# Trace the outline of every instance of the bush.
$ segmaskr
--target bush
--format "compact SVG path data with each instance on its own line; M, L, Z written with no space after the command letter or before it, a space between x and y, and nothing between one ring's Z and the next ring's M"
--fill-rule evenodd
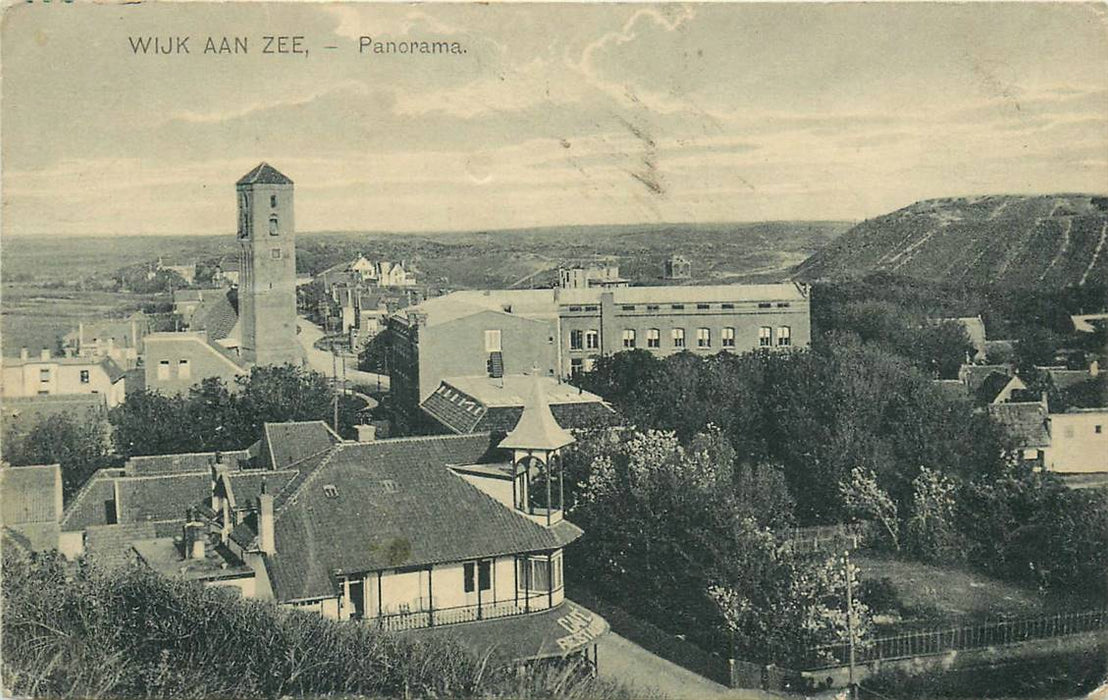
M280 609L268 603L237 599L229 591L165 578L138 566L109 573L84 564L75 570L52 556L37 561L5 548L3 565L3 680L5 689L19 695L39 697L211 697L264 698L337 695L388 697L624 697L622 689L587 678L571 665L533 669L530 674L517 674L513 668L496 668L447 641L424 641L380 633L366 625L329 621L311 613Z

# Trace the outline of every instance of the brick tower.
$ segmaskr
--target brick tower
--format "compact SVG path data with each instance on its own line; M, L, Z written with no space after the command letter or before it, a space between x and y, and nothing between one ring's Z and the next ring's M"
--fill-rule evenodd
M264 161L236 182L239 212L238 237L240 248L239 313L240 317L242 358L247 363L259 365L302 363L302 353L296 337L295 242L293 212L293 181Z

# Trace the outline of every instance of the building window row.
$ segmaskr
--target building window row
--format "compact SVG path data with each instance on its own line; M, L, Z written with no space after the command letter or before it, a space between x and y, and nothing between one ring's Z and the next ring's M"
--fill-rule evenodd
M792 304L789 302L758 302L758 308L789 308ZM718 305L721 310L733 310L737 307L734 302L723 302ZM709 310L713 308L714 304L705 302L700 302L695 305L697 310ZM658 304L645 304L645 311L660 311L662 305ZM628 304L620 305L620 311L636 311L639 306ZM674 310L683 310L687 307L685 303L673 303L668 306ZM570 306L569 311L573 312L582 310L581 306ZM596 307L584 307L584 310L595 310Z
M191 362L187 359L180 359L177 363L177 378L182 379L189 379L191 376ZM170 372L171 360L160 360L157 369L157 380L166 380L170 379Z

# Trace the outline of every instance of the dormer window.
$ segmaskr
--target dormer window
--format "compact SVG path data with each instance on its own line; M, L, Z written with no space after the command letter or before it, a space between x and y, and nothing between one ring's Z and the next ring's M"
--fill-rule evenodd
M269 218L269 233L272 237L278 235L278 219L276 215L274 215Z

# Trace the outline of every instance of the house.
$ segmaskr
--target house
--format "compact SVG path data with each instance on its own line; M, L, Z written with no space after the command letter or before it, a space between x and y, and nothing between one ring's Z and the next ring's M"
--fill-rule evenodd
M462 434L484 432L504 434L517 424L522 414L528 396L535 382L542 384L544 394L556 422L570 430L613 425L616 419L615 411L598 396L550 377L535 377L523 375L511 375L498 378L485 376L444 378L439 386L421 405L423 412L439 426L453 433Z
M204 295L207 290L197 289L181 289L177 290L173 290L173 313L181 318L182 322L187 326L191 323L193 316L204 301Z
M1047 461L1047 468L1058 473L1075 473L1108 472L1108 408L1087 408L1083 409L1071 409L1063 413L1050 413L1052 442Z
M188 285L192 285L195 281L197 268L195 261L168 260L159 257L156 267L157 270L166 270L177 273Z
M38 357L31 357L24 347L19 358L3 358L0 394L4 399L64 395L93 394L101 396L108 408L114 407L123 402L125 394L125 371L110 358L56 357L47 349L43 349Z
M38 552L56 550L59 545L59 524L63 510L63 491L60 465L13 466L7 465L0 466L0 512L4 533L26 550Z
M1039 402L1020 402L998 403L987 405L988 413L1004 430L1020 453L1023 461L1031 463L1040 468L1047 467L1049 463L1047 456L1052 444L1051 420L1044 400Z
M125 370L131 370L136 366L143 349L142 341L151 329L150 317L140 311L124 319L114 320L86 321L80 322L77 329L63 336L63 344L66 354L89 359L109 358Z
M219 261L213 274L213 283L220 284L226 286L236 286L239 284L241 268L241 261L236 257L225 257Z
M398 404L415 416L420 406L446 377L521 375L536 369L545 376L566 378L590 370L598 357L639 348L661 357L684 351L705 355L721 351L782 350L807 347L810 342L809 289L803 284L775 284L767 285L673 286L611 288L460 291L430 299L394 314L388 318L390 390Z
M268 424L260 442L235 460L213 454L157 457L98 475L76 496L62 523L67 552L109 559L138 561L164 574L237 589L243 596L391 631L449 636L479 652L522 661L582 653L609 629L602 618L566 599L562 550L583 534L563 517L565 484L559 454L574 438L558 426L540 388L535 387L513 429L500 441L485 433L342 442L321 423Z
M692 275L691 266L691 262L683 256L675 254L666 259L663 265L663 274L664 278L673 280L684 279L691 279Z
M997 364L964 364L959 367L958 380L964 385L967 395L976 405L985 405L1010 401L1014 391L1026 390L1026 384L1017 376L1013 365Z
M165 393L179 393L208 377L217 377L230 381L254 365L303 364L303 351L297 338L295 276L295 234L293 226L293 181L264 161L237 181L239 258L241 275L237 289L202 294L193 310L188 332L153 333L146 338L144 380L146 388Z
M376 285L380 287L404 287L416 284L415 276L405 269L404 261L397 263L393 263L386 261L377 261L375 272Z
M559 287L563 289L584 289L596 287L607 288L628 286L628 280L619 276L619 267L614 263L609 262L602 264L578 264L559 267Z

